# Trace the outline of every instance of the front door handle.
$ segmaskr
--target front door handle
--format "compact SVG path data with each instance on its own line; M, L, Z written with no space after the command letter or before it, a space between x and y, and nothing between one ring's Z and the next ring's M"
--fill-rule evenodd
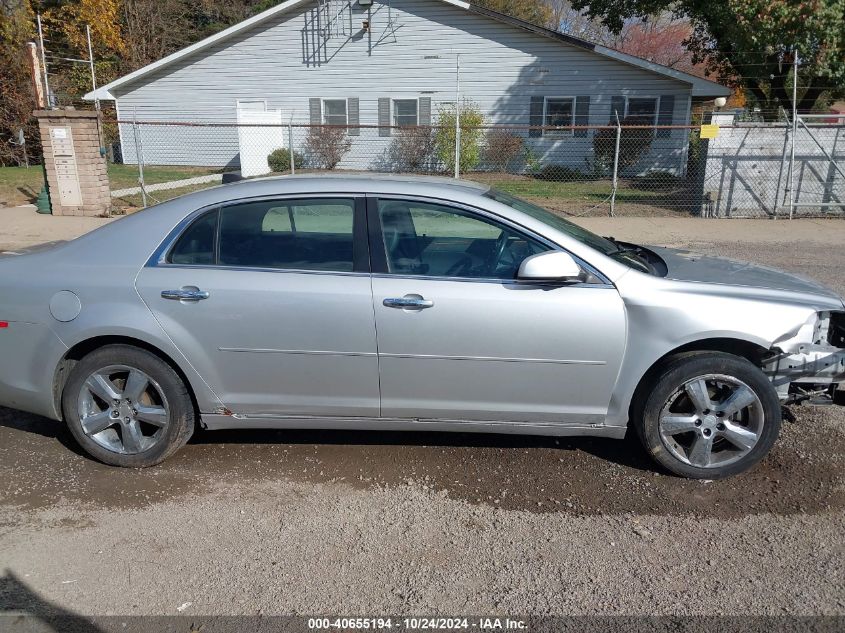
M424 299L421 295L405 295L404 297L398 298L387 298L383 300L383 305L390 308L410 310L421 310L433 307L434 303L433 301Z
M184 287L177 290L163 290L161 293L161 297L165 299L193 302L208 299L210 295L207 291L203 291L194 287Z

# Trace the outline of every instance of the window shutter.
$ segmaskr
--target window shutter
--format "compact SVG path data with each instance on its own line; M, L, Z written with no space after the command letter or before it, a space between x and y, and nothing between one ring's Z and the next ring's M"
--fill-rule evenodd
M418 124L421 126L430 126L432 118L432 101L430 97L421 97L418 101Z
M618 113L619 122L620 121L625 118L625 96L613 96L611 99L611 103L609 123L615 125L617 120L616 118Z
M544 96L532 96L530 103L530 119L529 123L531 127L529 133L529 137L534 138L542 137L543 133L542 129L541 129L544 124Z
M577 96L575 106L575 126L585 126L589 125L589 113L591 97L588 95L583 96ZM577 129L573 132L575 137L587 137L589 132L587 129Z
M672 125L675 102L675 97L671 95L665 95L660 97L659 102L659 108L657 121L658 125ZM670 138L672 130L668 129L658 129L656 133L656 138Z
M322 125L322 108L321 99L317 98L309 98L310 121L311 125Z
M347 122L349 126L347 130L348 135L353 136L359 136L361 131L359 126L360 122L360 117L359 98L349 98L347 101Z
M379 132L379 136L384 137L391 136L390 122L390 98L378 98L378 114Z

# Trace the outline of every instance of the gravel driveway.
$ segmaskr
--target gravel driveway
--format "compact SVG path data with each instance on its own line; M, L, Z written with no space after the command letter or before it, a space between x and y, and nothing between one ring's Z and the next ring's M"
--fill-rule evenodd
M41 418L0 408L0 609L35 610L41 600L84 614L469 614L762 614L845 615L845 410L796 407L773 453L753 471L725 482L691 482L658 473L634 441L466 435L326 432L204 432L161 467L140 471L111 469L82 456L63 427ZM738 221L619 218L590 218L581 223L621 239L690 248L774 265L819 279L845 295L845 221Z

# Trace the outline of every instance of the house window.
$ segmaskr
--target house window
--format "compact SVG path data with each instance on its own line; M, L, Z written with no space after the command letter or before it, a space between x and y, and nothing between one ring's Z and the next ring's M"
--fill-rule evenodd
M657 125L658 105L658 98L647 97L649 98L627 98L627 107L626 118L635 118L641 121L643 125Z
M418 126L418 103L417 99L395 99L393 102L393 126Z
M323 99L323 122L327 125L337 125L346 126L348 121L347 116L347 101L344 99Z
M575 107L575 97L545 97L543 124L545 128L570 128L566 129L543 130L544 135L553 136L569 136L573 134L572 126L574 125Z

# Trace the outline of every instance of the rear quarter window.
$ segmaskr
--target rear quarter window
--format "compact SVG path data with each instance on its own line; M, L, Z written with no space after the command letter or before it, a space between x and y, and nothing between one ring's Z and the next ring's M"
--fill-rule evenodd
M173 264L194 265L213 265L215 261L215 251L217 231L218 211L216 210L206 214L195 220L179 238L171 251L168 261Z

